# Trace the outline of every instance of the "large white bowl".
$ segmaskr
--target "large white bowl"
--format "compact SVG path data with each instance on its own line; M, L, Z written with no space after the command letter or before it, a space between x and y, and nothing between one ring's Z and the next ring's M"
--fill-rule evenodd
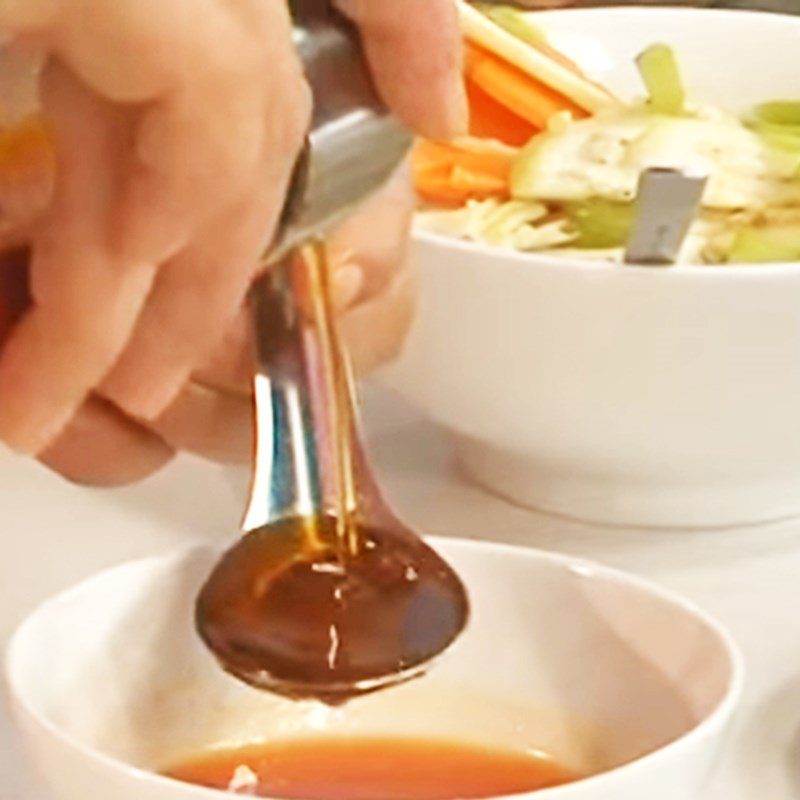
M478 482L525 505L597 521L625 525L695 527L751 523L800 514L800 264L642 269L510 253L419 233L414 251L421 270L421 304L408 347L385 380L453 433L462 466ZM800 18L751 12L665 8L550 11L537 16L539 24L601 80L627 94L639 91L633 58L644 46L662 40L674 45L695 98L741 112L762 101L779 97L800 98Z
M741 690L742 659L724 631L695 608L635 578L581 561L503 546L450 540L436 543L465 579L473 601L473 616L465 634L426 677L396 689L366 697L336 710L312 703L294 703L247 688L221 672L191 630L194 594L219 553L206 548L130 563L98 575L42 606L23 624L9 645L8 676L15 713L34 761L60 800L83 800L100 796L114 800L210 800L230 795L169 780L152 773L207 748L331 733L418 736L548 751L564 764L597 776L536 794L537 800L673 800L693 797L707 776Z

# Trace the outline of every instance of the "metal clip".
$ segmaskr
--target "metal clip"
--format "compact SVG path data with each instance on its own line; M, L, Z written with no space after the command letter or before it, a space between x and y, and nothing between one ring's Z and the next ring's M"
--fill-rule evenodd
M706 184L708 180L707 176L694 176L675 169L655 168L644 171L640 178L636 204L636 216L625 254L625 263L650 266L666 266L674 264L678 260L682 246L699 209Z

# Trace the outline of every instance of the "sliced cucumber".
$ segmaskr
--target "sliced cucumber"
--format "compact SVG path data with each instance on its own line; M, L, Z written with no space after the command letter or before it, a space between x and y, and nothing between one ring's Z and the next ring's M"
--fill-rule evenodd
M765 123L768 125L774 125L782 127L792 127L800 130L800 101L787 101L774 101L762 104L756 107L754 111L754 116L757 123Z
M510 187L512 197L527 199L540 199L539 187L543 176L547 174L547 166L552 160L554 150L558 142L558 134L548 133L540 133L532 138L528 144L522 149L514 161L510 175Z
M800 168L800 102L790 101L775 101L757 106L750 122L751 127L763 138L766 144L774 150L786 155L795 162L795 169Z

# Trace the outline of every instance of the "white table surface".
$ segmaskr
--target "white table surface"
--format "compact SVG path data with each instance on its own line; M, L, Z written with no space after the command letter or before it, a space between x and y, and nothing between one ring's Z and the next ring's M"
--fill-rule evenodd
M749 670L746 693L729 748L703 800L800 800L800 536L800 521L734 531L656 532L600 529L515 508L467 484L452 465L444 436L396 400L375 392L368 394L367 411L372 452L391 499L409 521L430 532L496 540L577 554L645 575L690 597L727 624L744 650ZM39 601L95 571L125 560L177 548L197 540L222 540L235 530L242 503L229 471L186 457L140 486L111 491L89 490L68 485L34 464L0 453L0 643L4 643L21 617ZM50 800L34 782L18 752L4 697L0 703L0 799L5 800Z

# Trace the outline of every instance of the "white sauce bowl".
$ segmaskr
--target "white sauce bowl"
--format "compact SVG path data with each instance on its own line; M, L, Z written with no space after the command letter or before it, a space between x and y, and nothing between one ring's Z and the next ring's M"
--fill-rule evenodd
M468 630L427 676L399 688L366 697L334 710L314 703L295 703L245 687L221 671L192 630L194 595L219 554L215 549L200 549L130 563L102 573L44 604L23 623L9 646L7 670L14 711L39 772L59 800L83 800L99 796L121 800L217 800L231 795L174 781L154 773L205 749L324 734L409 736L546 751L564 765L595 776L574 783L517 797L543 800L678 800L695 796L708 775L742 689L742 658L725 632L696 608L640 579L570 558L493 544L443 540L434 543L462 575L471 594L473 614Z

